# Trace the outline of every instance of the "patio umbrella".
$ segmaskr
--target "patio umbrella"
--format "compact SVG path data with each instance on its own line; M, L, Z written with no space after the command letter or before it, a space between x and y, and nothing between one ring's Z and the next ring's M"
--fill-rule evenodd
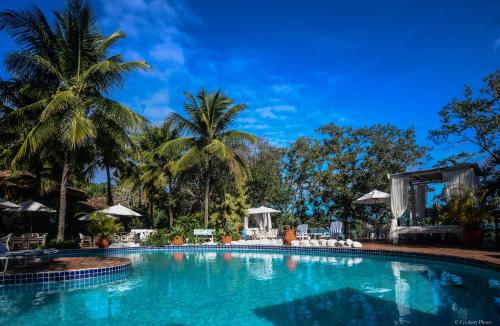
M30 221L30 231L32 231L32 215L38 213L53 213L57 212L55 210L44 205L38 202L32 200L28 200L28 201L23 202L18 205L18 208L9 208L4 210L7 211L27 212L29 213Z
M118 216L142 216L142 215L120 204L119 204L112 206L99 211L99 212L104 213L111 215Z
M2 198L0 198L0 208L19 208L19 205L13 203Z
M356 204L369 204L367 205L375 204L386 203L390 202L390 195L384 192L378 191L379 190L374 190L353 201Z

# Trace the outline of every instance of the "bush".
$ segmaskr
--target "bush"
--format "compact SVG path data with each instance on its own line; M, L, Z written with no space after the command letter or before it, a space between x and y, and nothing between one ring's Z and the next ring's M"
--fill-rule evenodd
M75 241L71 240L59 241L56 240L58 239L52 239L46 243L42 248L45 249L78 249L79 247L79 243Z
M90 213L91 219L89 226L89 229L92 235L96 236L100 238L107 238L114 234L118 234L122 231L123 227L116 219L109 217L103 213Z
M203 212L198 212L190 216L182 216L174 219L174 227L179 228L181 233L183 237L187 242L188 238L190 242L194 239L193 230L196 229L200 229L204 228L203 221Z
M166 229L159 229L149 235L144 241L144 245L149 246L157 247L158 246L162 246L170 244L171 239L170 235Z
M210 218L211 225L216 229L216 235L218 240L223 236L231 235L235 239L239 238L242 225L242 219L245 214L248 207L244 193L241 193L236 197L226 193L221 200L216 206L213 213Z

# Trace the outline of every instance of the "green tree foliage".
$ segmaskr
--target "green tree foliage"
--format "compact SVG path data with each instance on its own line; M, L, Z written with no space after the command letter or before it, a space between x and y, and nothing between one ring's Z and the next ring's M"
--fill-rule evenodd
M464 99L454 99L439 112L441 127L438 129L430 131L429 136L432 140L438 144L443 143L466 143L474 145L478 153L487 153L497 165L500 161L500 70L489 75L484 79L485 87L480 90L478 97L474 97L471 89L468 85L464 87ZM470 159L472 153L459 153L441 162L441 166L448 163L455 163L466 159Z
M213 181L212 172L219 162L223 162L228 167L231 174L235 176L237 180L242 180L246 175L246 164L237 150L256 141L256 137L249 133L230 129L231 125L239 113L247 107L243 104L234 104L233 100L226 96L220 90L210 94L201 89L196 97L189 93L185 94L188 101L185 105L186 118L176 113L172 113L169 119L181 127L186 136L165 142L159 149L160 155L168 155L172 153L183 152L183 154L176 163L174 169L179 172L195 168L199 170L200 174L203 193L204 224L208 227L209 215L209 205Z
M58 239L63 241L64 237L66 210L66 188L72 172L72 165L82 163L77 160L78 153L89 147L95 147L97 136L104 131L119 139L143 123L143 119L127 107L109 98L105 94L123 82L124 74L130 71L150 68L144 61L136 61L124 62L120 55L109 55L109 48L126 35L118 31L105 38L99 31L93 10L87 3L77 0L70 0L65 10L54 12L55 24L51 26L41 10L35 7L21 11L5 11L0 13L0 28L6 31L18 44L20 50L9 53L5 60L6 67L16 81L23 86L18 89L19 94L28 96L34 101L11 112L22 126L26 120L30 130L23 139L15 157L16 162L40 152L52 144L59 149L62 168L60 183L60 197Z
M253 151L249 151L247 155L248 166L251 176L246 183L246 191L249 203L253 207L257 207L262 205L275 207L284 210L288 208L288 199L289 193L283 180L282 171L284 161L283 161L285 150L271 146L265 140L259 139L258 143L253 147Z
M391 125L378 125L362 128L342 127L332 124L323 126L319 129L320 139L299 138L291 147L286 156L285 165L286 181L291 189L292 196L291 205L295 210L295 214L302 219L311 218L323 222L326 227L333 216L342 220L347 228L353 220L362 219L378 227L386 223L389 217L389 209L384 206L369 206L353 205L354 200L365 193L375 189L388 192L390 187L387 174L403 172L408 168L416 165L425 157L426 149L416 144L415 133L412 128L403 130Z
M239 236L242 225L242 221L248 208L248 205L246 201L246 197L242 190L236 197L226 193L221 201L216 205L210 218L211 227L214 227L219 235L232 235L235 239Z

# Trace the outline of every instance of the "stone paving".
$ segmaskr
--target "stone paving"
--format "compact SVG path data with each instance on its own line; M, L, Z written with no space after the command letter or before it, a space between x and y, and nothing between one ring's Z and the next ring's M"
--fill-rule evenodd
M119 266L130 262L129 258L116 257L61 257L52 259L34 261L25 265L15 265L11 267L9 266L8 274L29 273L56 271L65 271L80 270L96 268L102 268Z
M472 248L437 245L420 245L400 244L396 245L381 243L363 243L363 250L386 250L421 253L444 255L474 259L486 262L491 265L500 268L500 251L492 249L488 249Z

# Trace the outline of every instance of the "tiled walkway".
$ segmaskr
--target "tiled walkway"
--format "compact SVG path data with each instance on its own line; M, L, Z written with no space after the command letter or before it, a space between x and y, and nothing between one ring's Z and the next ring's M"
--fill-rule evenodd
M8 274L27 273L25 272L34 273L38 272L61 271L81 270L85 269L100 268L112 267L122 265L131 261L127 258L115 257L62 257L60 258L37 261L32 264L22 265L17 265L9 268Z
M413 245L401 244L397 245L377 243L365 243L363 249L366 250L386 250L410 252L425 253L429 254L446 255L474 259L486 262L496 267L500 268L500 251L496 251L491 249L470 249L462 247L450 247L427 245Z

